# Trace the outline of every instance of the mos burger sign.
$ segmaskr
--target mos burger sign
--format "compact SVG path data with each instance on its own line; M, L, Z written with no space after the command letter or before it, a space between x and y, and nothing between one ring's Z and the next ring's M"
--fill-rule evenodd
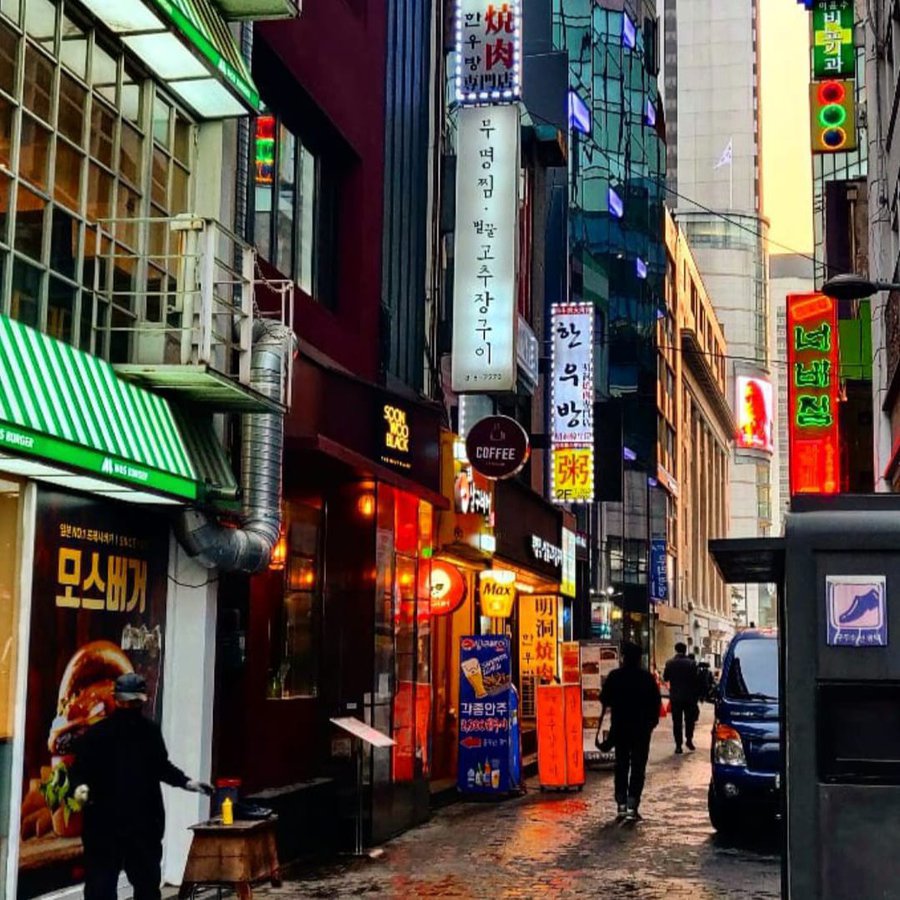
M517 474L527 463L530 453L529 438L521 425L512 418L504 416L489 416L477 422L469 431L466 437L466 455L473 469L489 479L500 480L510 478Z

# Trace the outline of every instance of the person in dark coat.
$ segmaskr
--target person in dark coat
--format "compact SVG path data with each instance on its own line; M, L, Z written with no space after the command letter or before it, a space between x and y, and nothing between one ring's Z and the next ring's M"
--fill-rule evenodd
M698 696L698 676L697 665L693 658L686 655L687 646L680 642L675 645L676 655L667 662L663 674L663 680L668 683L676 754L681 754L683 740L689 750L694 751L693 737L695 725L699 715Z
M135 672L118 677L115 688L116 711L89 729L76 747L74 764L70 774L71 783L77 786L73 796L84 805L83 834L86 900L116 900L119 875L124 870L133 887L135 900L158 900L161 895L161 865L165 818L161 782L193 792L212 794L211 786L190 779L170 761L159 726L141 713L146 699L146 680Z
M638 811L643 791L652 731L658 725L661 703L660 692L654 677L641 666L641 648L635 644L626 642L622 649L622 665L607 676L601 691L601 725L609 708L612 716L611 738L615 748L615 796L619 821L635 821L640 818Z

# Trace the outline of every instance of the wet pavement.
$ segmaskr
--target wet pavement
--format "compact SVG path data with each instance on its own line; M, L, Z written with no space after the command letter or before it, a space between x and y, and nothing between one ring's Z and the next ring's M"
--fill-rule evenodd
M716 837L706 815L706 794L708 783L709 709L698 727L697 753L674 756L669 718L664 720L655 734L642 810L644 822L625 828L616 824L611 772L590 773L583 791L576 793L541 792L533 781L524 797L495 804L458 802L436 813L429 823L385 845L380 858L355 860L304 873L265 894L272 898L334 898L375 896L381 898L567 898L600 897L610 900L657 900L738 898L769 900L780 897L778 830L775 824L733 844Z

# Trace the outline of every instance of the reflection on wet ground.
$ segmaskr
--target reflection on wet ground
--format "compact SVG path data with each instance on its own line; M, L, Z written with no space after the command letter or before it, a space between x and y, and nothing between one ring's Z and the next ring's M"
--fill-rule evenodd
M762 823L740 838L726 841L713 833L706 814L709 738L706 732L697 738L698 752L675 757L665 719L655 734L647 787L642 808L644 821L630 828L616 825L611 772L590 773L584 790L577 793L542 793L533 782L526 796L497 804L458 803L439 811L429 823L386 845L381 858L357 860L302 873L279 889L265 892L271 896L328 898L376 895L387 898L465 898L602 897L611 900L719 900L723 898L770 900L780 897L779 850L779 823Z

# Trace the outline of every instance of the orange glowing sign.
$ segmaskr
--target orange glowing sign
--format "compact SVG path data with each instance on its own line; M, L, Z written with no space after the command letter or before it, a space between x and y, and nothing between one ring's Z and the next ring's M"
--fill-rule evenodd
M837 401L838 397L839 360L837 310L836 301L821 294L795 294L787 296L788 379L790 455L790 493L837 493L840 488L840 457Z
M462 574L456 566L441 560L433 560L430 567L429 584L432 615L446 615L455 612L462 604L466 595L466 583Z
M738 430L736 436L736 442L739 449L759 450L771 454L774 448L773 435L773 390L771 382L761 377L739 376L735 378L736 390L736 409L738 421Z
M515 573L507 570L487 570L479 574L479 585L482 615L493 618L508 618L511 614L516 594L515 585Z

